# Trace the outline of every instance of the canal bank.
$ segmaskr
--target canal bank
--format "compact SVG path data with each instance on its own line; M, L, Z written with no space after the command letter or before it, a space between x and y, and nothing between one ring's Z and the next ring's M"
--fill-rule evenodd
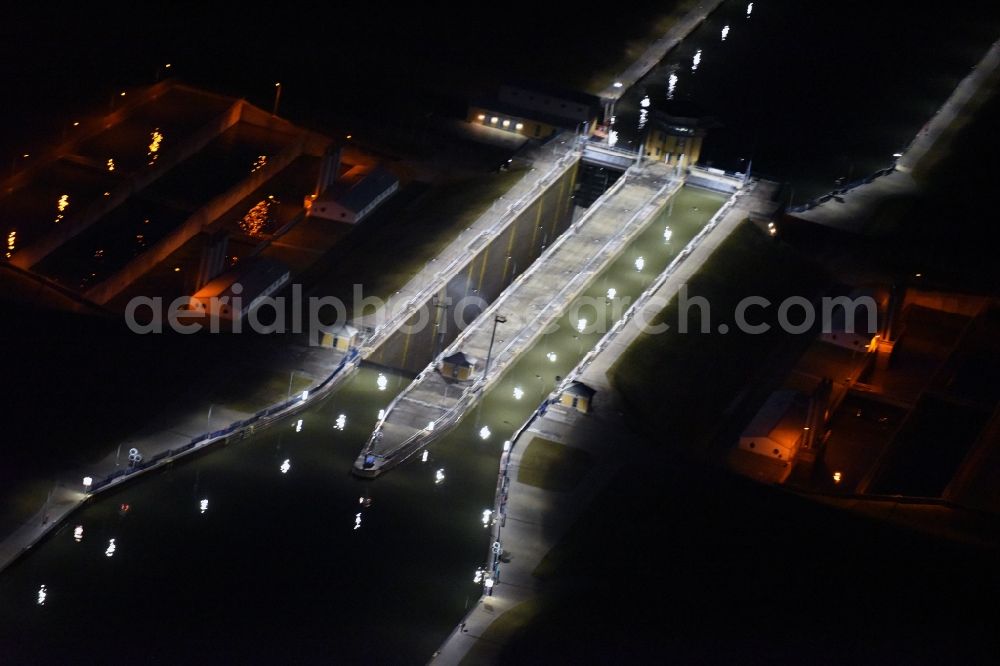
M593 331L579 336L566 315L554 333L544 336L512 366L476 407L450 433L427 448L428 461L415 458L373 483L346 473L384 408L409 380L386 369L362 366L330 397L245 440L173 466L138 483L125 485L89 504L0 578L0 639L12 655L78 654L113 645L121 661L156 655L173 661L195 649L206 658L286 659L324 660L333 644L346 660L391 662L421 660L431 654L482 591L472 578L490 538L482 522L482 511L491 507L502 444L601 336ZM619 257L583 294L593 300L614 285L623 299L634 299L700 229L724 199L717 195L687 187L635 243L647 262L645 273L636 272L631 252ZM183 644L163 641L147 633L123 631L139 616L189 637ZM45 606L36 605L36 592L43 583L49 592ZM67 628L57 640L46 638L53 623ZM668 224L674 231L672 243L664 243L663 230ZM78 524L85 528L82 543L72 533ZM485 441L477 434L485 425L493 434ZM110 539L115 539L116 552L106 557ZM378 374L384 374L386 390L379 390ZM204 498L210 503L205 514L198 508Z
M504 614L534 599L543 587L534 573L546 555L616 474L632 461L619 449L623 437L634 429L624 417L607 374L621 353L640 335L691 276L697 272L720 244L748 217L773 213L775 184L756 182L732 196L636 299L620 319L568 375L557 390L563 390L573 381L580 381L597 390L592 411L586 415L553 402L544 413L533 414L512 440L510 448L501 459L494 508L493 543L500 545L489 552L485 568L493 580L482 597L435 654L434 663L457 664L469 659L476 663L493 663L498 656L504 631L489 628L494 622L505 623ZM572 489L539 486L537 481L522 481L526 450L538 440L585 453L592 462Z
M796 218L860 234L869 228L885 203L894 199L911 197L918 192L921 186L918 180L947 149L947 145L963 117L973 115L979 97L995 84L1000 65L1000 40L993 43L984 56L961 81L948 98L898 155L895 164L802 205L788 210Z
M296 344L263 362L289 374L287 399L271 404L230 408L204 400L204 404L171 408L154 423L119 444L116 451L97 462L57 474L42 508L0 541L0 571L29 550L96 493L129 481L148 471L158 470L182 457L241 437L328 395L366 359L406 368L411 335L395 332L413 318L413 312L439 293L447 294L469 288L467 277L476 274L480 294L493 298L518 268L504 265L503 275L486 286L482 280L493 243L513 246L516 235L533 239L531 231L540 220L547 222L545 239L555 238L564 228L572 207L570 197L578 156L574 144L557 137L546 145L537 147L520 158L533 165L524 177L397 292L372 319L383 322L358 350L341 351ZM518 252L524 268L543 249L530 242ZM411 363L433 347L429 338L412 343ZM129 459L133 448L140 459Z
M565 233L436 359L421 372L417 379L390 407L355 464L355 473L365 476L376 476L402 461L440 436L461 419L519 355L533 344L607 265L624 252L627 245L656 218L682 185L664 164L632 168ZM457 382L439 373L441 360L459 352L477 360L473 381ZM587 328L587 322L581 319L580 334ZM620 223L621 216L628 216L627 223ZM494 343L499 339L494 355Z

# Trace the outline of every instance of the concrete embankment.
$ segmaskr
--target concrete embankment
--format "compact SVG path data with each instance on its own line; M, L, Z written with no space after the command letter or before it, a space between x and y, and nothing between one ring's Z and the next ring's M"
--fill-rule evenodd
M362 345L363 357L370 362L411 372L419 372L441 348L451 342L459 331L456 320L470 320L492 301L564 231L572 220L573 208L572 196L578 170L579 154L570 137L560 137L521 156L520 160L530 166L527 174L472 225L458 236L380 309L353 322L368 334Z
M619 446L621 433L629 431L607 378L607 371L668 302L734 230L749 216L771 214L775 205L769 200L776 188L774 183L760 182L736 193L644 292L617 323L569 375L567 382L577 378L598 390L592 412L586 415L553 402L544 413L537 412L521 427L502 455L496 487L491 538L484 569L492 584L435 653L434 663L457 664L474 656L478 663L491 663L498 658L503 632L491 630L491 625L508 612L536 597L541 589L534 572L549 551L582 514L609 480L628 463ZM594 462L591 473L570 492L556 491L521 482L518 474L527 445L537 438L585 452Z
M947 142L956 122L974 103L976 96L995 78L1000 66L1000 41L996 41L980 61L958 85L949 97L921 129L892 165L861 180L848 184L840 190L832 192L806 204L788 210L794 217L848 231L863 232L884 201L913 194L920 189L913 172L925 171L941 143Z
M428 365L413 383L392 403L356 462L354 472L363 476L375 476L399 463L453 426L536 340L603 268L621 253L628 243L651 222L681 185L681 181L673 179L671 170L663 164L655 163L629 172L579 220L523 275L443 352L438 360ZM460 351L480 361L480 372L473 381L458 384L444 378L436 370L439 360Z

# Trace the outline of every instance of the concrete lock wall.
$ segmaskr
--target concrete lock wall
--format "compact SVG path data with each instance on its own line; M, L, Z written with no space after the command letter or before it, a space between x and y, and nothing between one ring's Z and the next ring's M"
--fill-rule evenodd
M407 322L403 329L390 336L367 360L373 363L415 373L420 371L455 339L460 331L457 325L455 309L465 300L468 305L460 319L468 324L539 256L572 222L573 201L572 196L579 167L578 163L549 185L545 192L518 214L503 232L497 235L491 243L475 254L436 297L423 304ZM471 305L474 300L482 305Z
M215 120L196 132L170 152L159 159L155 168L124 183L112 191L110 196L90 207L79 216L69 220L57 230L18 252L12 257L11 262L21 268L28 269L65 243L88 228L112 210L122 204L132 195L148 186L175 166L201 150L214 139L234 125L240 120L243 102L236 102ZM121 120L123 116L111 122L106 122L105 127Z

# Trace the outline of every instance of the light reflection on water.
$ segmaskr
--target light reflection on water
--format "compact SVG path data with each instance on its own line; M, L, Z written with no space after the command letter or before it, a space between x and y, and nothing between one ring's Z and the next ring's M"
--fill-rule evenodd
M381 412L410 379L385 368L363 367L326 400L243 441L222 447L101 497L81 511L54 536L0 578L0 644L17 646L13 654L65 649L71 653L111 645L122 658L141 656L155 644L157 654L182 656L194 645L232 657L264 658L279 644L296 644L301 655L383 660L423 660L433 652L482 589L472 574L484 563L487 530L500 450L539 402L601 336L576 330L577 320L566 314L556 331L539 340L455 429L419 456L374 481L356 479L348 471ZM654 221L585 292L601 300L610 289L618 300L632 300L695 234L723 200L718 196L686 189L677 196L671 217ZM43 607L36 601L43 582L50 597ZM665 246L662 231L669 222L674 242ZM633 259L641 252L645 271L637 275ZM59 640L48 640L56 626Z

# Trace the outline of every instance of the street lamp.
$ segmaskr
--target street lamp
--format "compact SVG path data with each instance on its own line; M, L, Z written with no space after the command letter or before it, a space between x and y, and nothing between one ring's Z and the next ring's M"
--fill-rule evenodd
M273 108L272 115L277 116L282 87L280 82L275 82L275 95Z
M164 70L168 70L172 67L171 63L165 63L165 64L157 68L155 78L156 83L159 81Z
M289 400L293 382L293 379L295 372L305 372L300 368L298 369L293 369L290 373L289 383L288 388L286 394L286 401Z
M83 479L83 485L88 493L93 483L93 479L89 476L85 476Z
M23 160L29 158L31 154L25 153L19 156L15 156L12 160L11 167L11 176L13 176L16 172L19 160Z
M494 318L494 324L487 356L484 367L483 376L487 376L491 360L492 352L498 323L506 323L507 319L503 316L498 314Z

